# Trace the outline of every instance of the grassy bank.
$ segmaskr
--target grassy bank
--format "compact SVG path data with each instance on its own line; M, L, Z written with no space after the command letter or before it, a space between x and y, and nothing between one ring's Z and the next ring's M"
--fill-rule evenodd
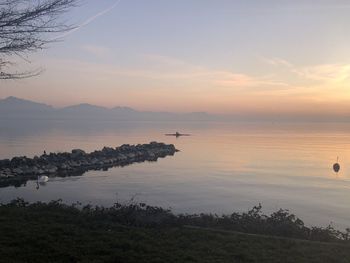
M52 202L48 204L26 204L21 199L11 204L0 206L0 262L270 262L350 262L350 248L347 241L330 238L328 242L312 241L299 238L279 237L259 233L251 234L235 232L233 227L228 227L229 223L220 226L220 219L213 223L215 216L206 215L176 216L169 211L140 204L123 205L119 204L112 208L100 208L67 206L57 202ZM250 215L257 218L257 209L253 209ZM244 218L248 221L253 218Z

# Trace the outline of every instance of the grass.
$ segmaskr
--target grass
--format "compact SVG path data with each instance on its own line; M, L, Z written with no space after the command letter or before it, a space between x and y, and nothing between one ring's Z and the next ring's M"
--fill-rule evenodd
M38 203L31 205L18 202L8 205L0 205L0 262L260 262L264 263L285 262L307 263L314 262L320 263L327 262L350 262L350 248L348 243L313 241L257 234L240 233L228 230L198 226L187 226L183 224L174 224L140 225L131 220L126 220L127 216L123 212L123 219L118 221L116 217L107 216L112 212L106 213L102 210L88 209L78 209L73 206L66 206L56 202L45 204Z

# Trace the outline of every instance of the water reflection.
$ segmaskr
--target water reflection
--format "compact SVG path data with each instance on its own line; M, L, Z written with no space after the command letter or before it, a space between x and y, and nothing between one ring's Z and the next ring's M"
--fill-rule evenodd
M90 202L94 204L111 205L116 201L116 194L126 200L137 193L139 199L153 205L171 207L178 212L222 212L244 211L261 202L267 211L274 211L280 207L289 209L309 223L324 225L332 221L341 226L347 226L350 221L350 182L349 178L350 166L350 124L238 124L201 122L197 123L151 123L113 122L99 123L60 122L38 123L34 122L25 127L19 127L18 123L6 124L2 122L0 126L0 158L8 158L19 155L33 156L42 152L69 151L74 148L79 148L88 152L108 146L116 146L126 143L134 144L158 141L174 144L181 151L173 157L160 160L156 163L141 163L122 168L113 168L106 171L92 171L78 177L52 178L46 186L35 192L36 182L35 178L27 182L15 182L16 187L3 185L0 191L0 201L10 200L18 196L30 201L61 199L72 203L78 201L85 203ZM174 137L164 136L168 131L182 130L195 136L182 137L179 141ZM332 172L332 166L338 154L341 161L341 168L338 173Z

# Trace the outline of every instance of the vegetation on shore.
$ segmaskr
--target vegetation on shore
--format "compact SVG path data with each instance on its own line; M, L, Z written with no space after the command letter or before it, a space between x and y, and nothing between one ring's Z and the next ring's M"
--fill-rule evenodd
M29 204L20 199L7 204L0 205L0 262L350 262L350 250L347 232L342 233L331 228L308 228L300 220L283 209L268 216L261 214L261 206L254 207L250 212L240 214L236 213L229 216L203 215L175 215L168 210L143 204L116 204L110 208L75 205L65 205L58 201Z

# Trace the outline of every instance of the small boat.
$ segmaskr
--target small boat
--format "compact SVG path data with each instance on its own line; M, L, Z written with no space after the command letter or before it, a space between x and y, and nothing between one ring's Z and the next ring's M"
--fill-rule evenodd
M173 136L177 137L184 136L190 136L190 134L182 134L178 132L177 132L173 134L164 134L167 136Z

